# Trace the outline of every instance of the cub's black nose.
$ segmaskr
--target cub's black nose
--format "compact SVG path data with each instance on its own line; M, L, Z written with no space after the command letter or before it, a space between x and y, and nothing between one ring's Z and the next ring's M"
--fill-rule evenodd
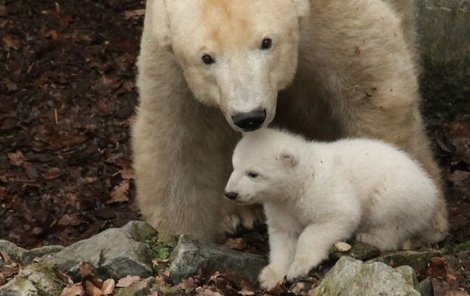
M264 110L259 109L259 110L252 111L245 113L239 113L231 117L235 125L239 127L245 131L253 131L261 127L261 126L264 122L266 118L266 111Z
M225 196L231 200L233 200L237 198L238 197L238 193L234 192L225 192L225 194L224 192Z

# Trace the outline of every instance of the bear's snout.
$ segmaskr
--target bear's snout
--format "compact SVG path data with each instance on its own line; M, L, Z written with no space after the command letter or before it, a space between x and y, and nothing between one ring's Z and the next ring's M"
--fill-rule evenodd
M225 192L224 195L231 200L235 200L238 196L238 193L236 192Z
M257 110L256 110L244 113L239 113L233 116L232 117L233 123L237 126L245 131L252 131L256 130L261 127L264 122L265 122L266 116L266 110L264 109L259 109Z

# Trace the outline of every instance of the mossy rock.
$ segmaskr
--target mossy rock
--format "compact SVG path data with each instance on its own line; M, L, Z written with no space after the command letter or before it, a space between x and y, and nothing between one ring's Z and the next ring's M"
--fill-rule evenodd
M38 262L30 265L24 269L12 280L0 288L0 295L16 296L14 295L23 296L39 296L60 295L63 289L68 284L65 280L59 273L54 264L46 262Z
M319 296L350 296L354 295L369 296L383 295L392 296L419 296L416 277L413 270L409 267L402 267L396 270L385 264L380 262L372 262L364 263L358 260L348 257L343 257L338 260L336 265L328 272L324 279L316 289L314 295Z

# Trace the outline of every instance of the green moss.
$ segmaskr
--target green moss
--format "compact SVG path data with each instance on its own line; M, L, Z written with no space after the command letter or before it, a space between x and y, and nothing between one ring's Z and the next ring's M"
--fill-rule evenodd
M151 250L153 254L155 259L160 260L168 260L172 251L176 247L178 240L176 236L159 233L157 237L154 237L150 239L145 240L144 245Z

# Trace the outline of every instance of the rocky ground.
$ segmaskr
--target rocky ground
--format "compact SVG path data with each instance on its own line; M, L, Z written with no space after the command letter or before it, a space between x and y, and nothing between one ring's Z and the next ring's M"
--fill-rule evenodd
M228 238L226 245L243 253L233 253L215 246L200 246L185 239L180 243L186 247L178 248L171 263L167 261L175 242L170 247L152 244L155 233L149 230L143 238L135 239L124 230L118 232L117 241L128 240L133 250L117 250L110 240L86 246L90 254L62 250L111 227L119 227L139 217L134 201L135 193L130 166L129 131L137 96L134 83L135 71L134 67L142 25L143 2L135 0L105 0L61 1L27 0L23 1L3 0L0 4L0 152L0 238L15 243L0 242L0 285L11 287L14 276L20 273L13 283L53 269L53 283L61 283L52 291L61 291L68 286L72 291L65 295L75 295L72 289L92 291L107 289L116 292L135 282L149 291L157 287L164 292L212 295L251 295L259 292L253 282L253 275L263 263L266 246L264 230L246 232ZM365 258L346 252L350 256L366 261L373 258L394 266L405 264L413 266L419 282L427 279L423 287L434 287L434 295L451 290L458 294L458 287L470 288L469 270L470 209L470 122L464 111L442 109L453 107L439 102L446 102L446 87L437 89L434 81L443 80L435 73L425 72L424 88L426 117L431 124L429 131L446 181L451 227L451 233L446 241L419 255L418 265L409 257L387 257L377 254ZM176 265L178 250L192 250L198 259L217 258L216 262L227 262L219 256L230 257L226 266L198 262L206 268L183 272ZM286 284L273 293L309 291L333 264L329 263L298 284ZM397 274L381 265L369 265L343 258L338 269L350 266L351 274L363 269L374 270L385 268L384 274ZM120 258L120 254L134 252L145 255L143 260ZM418 289L406 270L403 277L408 284L404 289ZM235 270L230 263L243 261L246 256L251 264ZM29 264L43 255L54 260L42 260L56 265ZM113 278L117 287L111 289L112 283L104 281ZM33 277L29 286L33 288L37 280ZM63 254L71 255L72 259L62 259ZM331 288L325 280L324 292ZM449 82L452 95L456 86ZM140 277L125 280L127 275ZM108 259L118 265L105 264ZM80 261L87 261L90 265L80 265ZM180 282L185 275L192 277ZM69 281L81 284L73 286Z
M228 239L225 245L202 243L185 236L177 237L157 233L152 227L143 222L133 221L120 228L108 229L88 239L82 240L68 246L49 246L27 250L19 247L8 241L0 240L1 268L0 278L5 284L0 287L0 295L16 295L20 296L49 295L75 296L84 295L284 295L372 295L415 295L436 296L441 295L468 296L464 289L470 283L466 269L470 263L470 249L469 242L455 246L451 249L433 249L381 253L377 248L361 243L354 244L338 243L331 250L330 259L314 270L307 276L292 283L284 282L270 291L260 290L255 281L262 267L268 263L265 255L252 253L246 250L250 232L237 238Z

